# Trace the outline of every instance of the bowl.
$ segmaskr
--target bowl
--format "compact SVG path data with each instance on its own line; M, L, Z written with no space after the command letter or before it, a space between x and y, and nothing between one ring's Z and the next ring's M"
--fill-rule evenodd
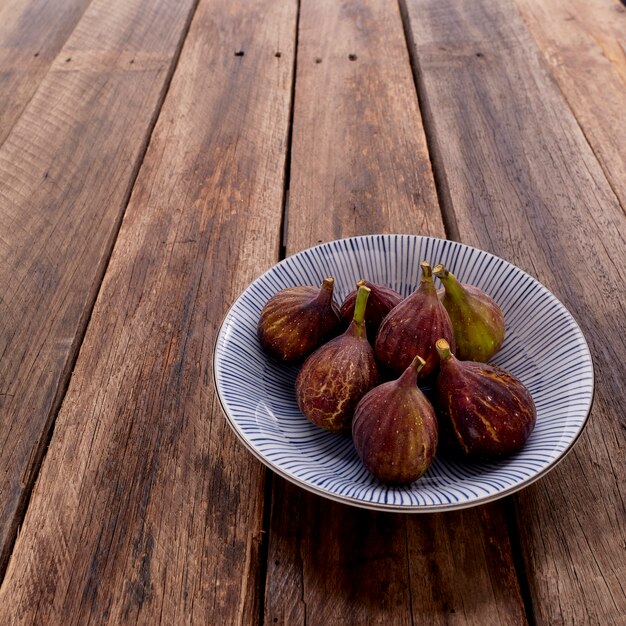
M333 500L369 509L411 512L432 512L464 508L488 502L520 490L550 471L574 445L588 418L594 390L593 366L586 340L571 314L545 286L513 264L482 250L452 241L422 236L400 235L371 235L327 242L288 257L260 276L238 297L224 318L216 342L213 364L215 386L223 411L232 429L249 451L276 473L306 489ZM519 378L529 388L537 408L537 425L523 449L511 457L491 462L458 462L437 457L422 478L405 487L387 487L376 480L362 465L350 437L327 432L310 423L298 410L294 389L297 367L276 363L261 350L257 336L257 320L266 301L279 290L298 285L319 285L327 275L335 278L335 299L339 305L360 278L387 285L406 297L416 288L423 259L433 266L441 262L463 282L479 287L493 297L503 310L507 332L502 348L491 361Z

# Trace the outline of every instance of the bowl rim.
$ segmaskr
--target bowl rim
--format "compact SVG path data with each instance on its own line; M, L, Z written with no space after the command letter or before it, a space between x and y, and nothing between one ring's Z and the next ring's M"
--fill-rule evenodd
M492 502L513 494L531 485L550 472L568 456L580 438L588 424L595 397L595 367L587 339L574 316L555 294L540 281L513 263L488 251L458 241L427 235L419 235L404 233L377 233L373 234L353 236L322 242L294 253L275 263L249 283L236 297L224 315L217 330L213 344L212 364L213 386L222 411L235 435L248 451L267 468L294 484L312 493L345 505L352 506L369 510L406 513L429 513L454 511L471 508ZM217 359L219 343L232 311L245 293L255 284L261 281L277 267L287 263L290 258L322 248L337 242L362 241L371 240L378 237L387 238L405 237L453 243L489 256L508 264L539 285L556 301L569 316L582 340L581 347L585 352L586 361L591 365L590 378L591 390L583 419L577 432L563 451L543 468L531 476L505 489L461 502L442 504L392 504L366 501L349 496L340 496L326 488L313 485L304 480L290 474L273 461L264 455L247 439L223 398L218 385Z

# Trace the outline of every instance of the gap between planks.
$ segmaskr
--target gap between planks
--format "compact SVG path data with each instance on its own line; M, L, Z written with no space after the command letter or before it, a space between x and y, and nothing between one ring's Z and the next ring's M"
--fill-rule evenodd
M293 132L294 111L298 52L298 39L299 33L301 0L297 0L294 40L294 51L292 65L292 78L290 94L290 104L284 174L283 198L281 219L279 227L279 244L278 261L285 260L286 254L291 161L291 151ZM262 517L262 535L259 553L259 607L258 622L259 626L264 626L265 621L266 599L265 601L268 572L269 546L271 529L272 503L275 480L273 471L265 465L264 495Z
M159 96L148 125L145 139L136 162L133 167L129 182L124 197L121 210L106 247L105 259L101 271L95 278L93 291L89 298L83 317L79 322L74 343L71 348L69 357L62 372L48 420L41 437L33 449L28 465L22 474L25 486L22 497L14 518L9 545L5 558L0 558L0 586L2 585L22 524L27 512L35 482L38 476L54 432L56 420L68 389L72 374L91 319L92 313L102 285L133 189L150 143L152 135L175 71L194 15L198 6L199 0L192 0L192 6L188 14ZM36 89L22 109L23 112L36 93ZM88 9L89 3L82 14ZM13 125L18 122L19 116ZM45 75L50 71L51 65Z
M447 239L461 241L455 213L450 193L442 154L438 144L434 127L434 119L429 102L426 88L421 78L419 63L415 53L417 48L413 36L409 21L406 0L398 0L405 38L411 65L418 104L422 117L428 152L431 162L437 195ZM503 503L505 522L511 547L513 565L516 573L524 608L525 616L529 626L535 626L536 622L532 606L532 598L523 557L514 509L515 505L510 496Z
M403 28L405 41L410 62L418 106L421 114L428 153L432 168L436 194L440 209L446 238L455 241L460 241L459 231L449 189L445 168L434 130L434 118L429 104L426 90L419 71L419 65L414 52L416 48L409 22L405 0L398 0L399 7Z

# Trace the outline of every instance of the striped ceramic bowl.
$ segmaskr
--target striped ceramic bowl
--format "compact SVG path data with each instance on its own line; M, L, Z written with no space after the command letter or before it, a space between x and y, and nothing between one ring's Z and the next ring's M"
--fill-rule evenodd
M282 261L254 281L235 302L224 319L218 335L214 357L214 381L223 410L236 435L253 454L275 472L310 491L341 502L372 509L420 512L448 510L477 505L517 491L547 473L573 447L587 420L593 396L593 369L588 346L576 322L554 295L539 282L515 266L492 254L455 242L428 237L404 235L372 235L329 242L301 252ZM275 363L262 352L256 335L257 321L265 302L276 292L295 285L319 285L326 276L335 277L335 297L339 304L360 278L387 285L406 296L418 286L419 262L444 263L461 281L477 286L492 296L503 310L507 327L506 341L492 362L513 373L529 388L537 408L537 425L522 451L501 461L484 463L459 463L437 458L424 476L407 487L388 487L381 484L362 466L349 436L330 433L310 424L298 410L293 391L297 368Z

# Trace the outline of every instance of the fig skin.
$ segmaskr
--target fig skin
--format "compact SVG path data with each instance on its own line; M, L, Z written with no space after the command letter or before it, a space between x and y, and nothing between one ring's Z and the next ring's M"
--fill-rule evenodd
M438 429L437 420L433 407L417 386L418 372L426 363L417 355L412 363L397 380L384 383L368 392L357 405L352 425L352 434L355 447L365 467L380 481L389 485L404 485L412 483L424 474L432 462L436 452L438 440Z
M438 297L432 278L432 271L428 262L421 262L422 275L419 287L388 314L380 326L375 344L375 353L381 365L395 377L406 371L417 353L426 361L418 376L418 380L423 381L433 377L436 373L439 363L439 359L434 345L437 339L444 337L454 346L454 331L448 314Z
M456 348L456 354L460 360L486 362L500 349L505 337L505 321L502 311L495 301L483 291L473 286L460 283L443 265L439 264L434 268L433 273L442 281L445 290L441 299L444 306L448 312L453 325Z
M450 351L448 343L441 339L436 345L441 358L440 370L435 386L435 401L442 434L442 447L453 455L461 458L483 460L500 458L518 452L528 439L536 423L536 409L530 392L519 380L504 370L484 363L458 360Z
M365 319L368 338L372 344L374 342L380 325L389 312L403 300L402 296L395 291L383 285L376 283L372 283L366 280L362 280L357 283L357 289L349 293L344 300L340 309L340 314L345 324L352 320L354 314L354 310L358 288L363 285L367 286L371 291L368 301Z
M342 334L316 350L304 363L296 378L296 399L301 412L313 423L327 430L335 432L349 432L356 406L361 398L379 382L378 370L373 350L367 339L364 316L369 289L363 286L359 290L354 317L347 330Z
M301 286L285 289L274 295L265 305L261 313L258 324L258 336L263 350L277 360L284 362L296 362L301 361L340 330L341 322L337 305L333 301L334 278L326 278L319 289L311 286Z

